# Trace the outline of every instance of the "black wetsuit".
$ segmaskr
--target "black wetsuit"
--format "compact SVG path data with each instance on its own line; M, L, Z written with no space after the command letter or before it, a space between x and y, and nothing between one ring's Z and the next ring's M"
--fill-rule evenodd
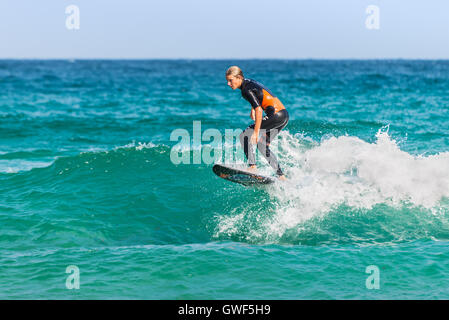
M257 145L258 149L280 177L283 173L278 163L276 156L272 154L269 148L270 143L281 130L287 125L289 118L288 112L278 98L275 96L261 84L253 80L248 79L244 79L240 88L242 92L242 96L251 104L254 109L260 106L265 111L266 115L262 120L260 131L261 135ZM250 139L254 131L255 123L246 128L244 132L240 136L240 141L244 150L244 152L250 166L255 165L255 158Z

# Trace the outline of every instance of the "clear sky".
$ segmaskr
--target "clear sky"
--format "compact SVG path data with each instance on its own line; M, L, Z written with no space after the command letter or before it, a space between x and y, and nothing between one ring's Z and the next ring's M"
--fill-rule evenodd
M352 58L394 58L449 59L449 0L225 0L38 0L0 0L0 58L197 58L300 58L329 58L333 59ZM80 30L67 30L65 8L70 5L77 5L80 11ZM371 4L380 8L380 30L369 30L364 23L368 16L366 9Z

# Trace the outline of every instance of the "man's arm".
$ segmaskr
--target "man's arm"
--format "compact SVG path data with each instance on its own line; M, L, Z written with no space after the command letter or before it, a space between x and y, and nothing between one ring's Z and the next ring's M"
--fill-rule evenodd
M259 107L255 108L255 121L254 134L258 136L259 135L259 131L261 126L262 118L263 113L262 108L261 106L257 106Z
M255 145L258 143L259 137L259 131L261 126L262 120L262 109L259 105L256 109L255 107L255 122L254 131L251 137L251 144Z

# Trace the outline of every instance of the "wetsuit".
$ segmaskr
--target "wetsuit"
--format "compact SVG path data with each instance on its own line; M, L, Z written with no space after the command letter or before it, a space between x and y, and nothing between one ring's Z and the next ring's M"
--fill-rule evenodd
M251 105L255 109L260 106L265 111L266 115L262 120L260 128L261 136L256 147L267 160L279 176L284 175L278 163L276 156L272 154L268 146L278 133L287 125L289 118L288 112L280 100L261 84L253 80L248 79L244 79L240 88L243 96ZM250 138L254 131L255 123L246 128L245 130L240 136L240 141L244 150L244 152L250 166L255 165L255 158L250 141Z

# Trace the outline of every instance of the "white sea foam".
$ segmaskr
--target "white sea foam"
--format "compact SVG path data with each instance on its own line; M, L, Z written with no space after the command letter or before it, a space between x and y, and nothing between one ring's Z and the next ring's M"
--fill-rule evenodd
M381 128L376 135L376 142L370 143L357 137L349 136L329 137L318 143L312 143L300 135L292 135L287 132L281 132L278 144L273 145L273 152L279 156L280 162L290 181L275 184L269 191L277 207L275 214L264 222L264 232L276 236L281 236L287 229L295 227L311 218L322 216L340 205L345 205L357 209L370 209L377 204L385 204L392 207L415 206L439 212L441 200L449 197L449 152L428 156L415 156L401 150L395 140L390 137L387 130ZM232 225L240 223L244 216L236 215L229 220L221 219L217 232L233 230Z
M148 143L142 142L138 142L132 141L132 142L122 146L118 146L114 148L114 150L123 149L134 148L138 151L145 149L149 149L154 148L159 146L151 142L146 142Z
M283 163L291 180L285 184L277 184L274 188L274 195L279 201L278 211L276 215L277 223L287 228L295 225L314 216L326 213L332 208L344 204L354 208L371 209L374 205L383 203L392 206L400 206L406 203L413 206L418 206L430 209L438 207L440 201L445 197L449 197L449 152L425 157L421 156L414 156L400 149L395 141L389 136L388 131L378 130L375 143L369 143L358 138L349 136L333 137L323 141L318 146L302 151L291 142L293 137L289 134L285 134L279 146L287 151L288 157ZM278 226L270 224L270 227L279 230Z
M0 172L5 173L17 173L19 172L28 171L34 168L41 168L50 166L54 161L55 160L47 161L30 161L18 159L13 159L15 160L0 160Z
M14 173L33 170L31 169L36 168L42 168L50 166L56 161L58 157L52 158L45 158L38 160L26 160L20 159L4 160L0 160L0 172L5 173ZM146 149L154 148L160 146L150 142L146 143L138 142L137 143L134 141L126 145L114 147L114 150L133 148L138 151ZM81 150L80 155L84 154L109 152L108 148L95 147L91 146Z

